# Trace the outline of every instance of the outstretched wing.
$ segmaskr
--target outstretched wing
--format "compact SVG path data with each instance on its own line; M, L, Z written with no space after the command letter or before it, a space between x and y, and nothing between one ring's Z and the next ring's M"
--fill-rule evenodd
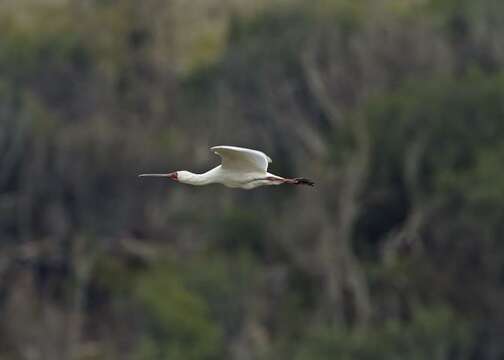
M272 161L267 155L260 151L244 148L232 146L215 146L211 148L213 152L221 157L222 161L221 165L223 169L235 171L252 172L256 171L265 172L267 171L268 165Z

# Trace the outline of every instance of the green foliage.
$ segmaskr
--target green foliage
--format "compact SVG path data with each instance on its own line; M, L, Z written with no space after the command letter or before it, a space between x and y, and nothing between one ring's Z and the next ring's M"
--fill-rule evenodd
M215 237L223 248L227 248L232 251L241 250L241 249L252 250L259 253L263 250L264 237L264 233L261 227L261 223L262 217L250 209L241 209L233 208L219 214L219 218L215 220Z
M130 274L129 289L134 288L134 297L146 312L147 331L143 334L137 356L142 359L221 359L224 355L224 338L232 335L241 325L244 309L248 301L248 296L257 281L257 264L248 252L240 252L231 257L216 253L211 256L197 256L187 261L181 261L168 258L153 265L143 271ZM110 282L108 287L114 291L123 291L128 289L119 287Z
M35 32L21 31L14 29L4 28L2 41L0 45L0 76L6 77L13 81L25 81L39 74L43 71L47 72L59 67L75 66L84 67L88 65L89 57L80 38L80 35L71 29L59 32L47 31L39 31Z
M476 206L480 206L489 207L495 209L502 209L504 197L501 184L504 179L504 175L501 164L504 159L501 144L497 144L494 146L488 146L482 145L481 149L476 150L474 154L474 158L470 166L459 169L449 169L440 173L439 178L439 188L446 193L463 198L468 202Z
M469 335L467 324L455 316L452 311L444 307L440 307L429 309L418 307L414 313L414 318L409 322L404 322L397 320L387 320L381 326L364 329L359 328L349 331L338 329L319 329L313 332L299 347L298 353L293 359L300 360L315 360L330 359L336 357L343 360L357 359L362 360L377 360L382 359L401 360L446 359L453 355L457 358L464 356L466 349L469 345Z
M0 16L0 209L1 267L0 311L2 317L0 357L18 351L19 357L64 358L74 342L104 358L211 360L238 357L288 359L429 359L496 358L503 355L502 334L503 320L488 314L502 313L504 194L504 75L502 71L502 1L319 0L312 2L287 2L249 17L229 16L230 25L196 36L186 54L177 54L170 30L173 7L160 8L164 1L114 1L66 2L54 9ZM275 155L274 171L318 177L315 189L265 189L241 193L209 187L195 191L169 183L136 181L140 171L171 171L194 162L206 167L206 145L221 142L257 146ZM369 137L369 166L360 172L352 168L359 146L353 125L356 118L366 125L359 129ZM356 281L368 292L372 318L367 326L354 321ZM62 329L78 324L62 342L60 330L50 333L47 322L25 319L36 308ZM321 313L342 312L349 326L327 325ZM412 41L426 58L417 63L404 51ZM180 76L174 64L184 55L193 72ZM331 104L340 118L331 120L323 101ZM355 223L345 236L338 225ZM353 195L352 185L363 182L363 190ZM228 30L227 44L221 39L223 28ZM45 354L55 348L66 354ZM489 340L476 341L483 333Z
M468 168L476 163L475 155L484 147L500 145L500 135L504 129L503 123L495 120L504 116L503 93L504 78L502 74L489 76L476 72L459 79L436 79L425 81L419 81L409 84L398 92L372 102L368 109L367 115L375 138L375 143L380 152L376 152L377 164L404 164L404 156L410 146L416 141L422 142L426 152L422 158L424 168L431 174L431 187L438 188L438 176ZM389 169L383 171L390 173Z
M143 343L139 351L139 358L146 359L219 359L222 351L222 332L211 316L208 304L201 295L191 290L177 270L175 263L163 263L156 266L138 279L138 285L136 291L136 295L141 303L146 309L149 317L150 329L149 335L144 335Z

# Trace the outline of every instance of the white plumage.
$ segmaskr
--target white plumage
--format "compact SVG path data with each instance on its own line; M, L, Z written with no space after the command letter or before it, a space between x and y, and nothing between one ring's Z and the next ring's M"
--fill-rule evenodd
M298 184L313 186L313 182L304 178L285 178L272 174L267 171L269 165L272 161L266 154L260 151L251 149L233 146L215 146L210 149L215 153L220 156L222 161L220 165L202 174L197 174L187 171L180 171L164 174L140 174L141 177L149 176L166 177L179 182L194 185L205 185L213 183L219 183L232 188L252 189L263 185Z
M210 149L222 158L222 162L221 167L230 170L235 170L237 171L255 169L262 172L267 172L268 164L273 161L267 155L260 151L233 146L215 146Z

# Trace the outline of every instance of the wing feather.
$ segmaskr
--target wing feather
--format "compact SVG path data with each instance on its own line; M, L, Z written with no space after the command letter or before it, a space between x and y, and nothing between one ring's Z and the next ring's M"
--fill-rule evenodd
M215 146L211 148L214 153L220 156L222 160L222 168L227 170L251 172L257 171L266 172L269 164L273 161L264 153L260 151L251 149L233 146Z

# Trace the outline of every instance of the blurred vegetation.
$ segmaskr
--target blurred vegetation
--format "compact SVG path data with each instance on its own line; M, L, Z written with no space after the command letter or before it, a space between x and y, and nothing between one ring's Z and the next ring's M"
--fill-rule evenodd
M504 3L500 1L404 0L231 1L135 0L5 0L0 6L0 359L297 359L462 359L495 360L504 358L504 169ZM237 192L221 187L192 188L159 181L138 181L136 175L142 171L204 170L217 162L206 149L216 144L234 144L262 149L274 159L271 172L315 178L315 189L271 188Z

